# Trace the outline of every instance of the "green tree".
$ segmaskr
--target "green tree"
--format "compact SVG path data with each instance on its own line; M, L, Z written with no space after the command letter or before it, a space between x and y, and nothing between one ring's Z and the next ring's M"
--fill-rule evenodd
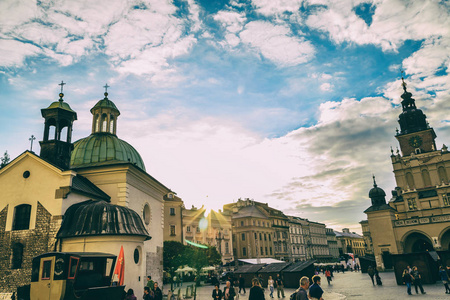
M186 253L187 246L186 246L179 242L173 241L165 241L163 251L163 268L167 271L173 272L175 270L180 266L188 264Z
M6 150L4 154L0 159L0 168L2 168L8 164L10 160L10 157Z

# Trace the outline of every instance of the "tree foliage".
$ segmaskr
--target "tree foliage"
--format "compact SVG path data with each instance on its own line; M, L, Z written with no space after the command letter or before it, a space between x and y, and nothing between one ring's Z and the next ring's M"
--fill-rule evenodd
M184 245L181 243L173 241L164 241L163 260L163 266L165 270L169 271L176 270L178 267L186 265L196 269L199 273L202 267L213 265L221 264L221 256L215 247L209 247L206 249L188 245Z
M8 164L10 160L10 157L6 150L4 154L0 159L0 168L2 168Z

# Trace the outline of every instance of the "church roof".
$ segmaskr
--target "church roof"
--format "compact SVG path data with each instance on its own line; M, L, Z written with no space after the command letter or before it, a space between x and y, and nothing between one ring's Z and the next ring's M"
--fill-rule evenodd
M103 165L108 164L114 164L120 162L130 163L135 165L145 171L145 165L139 153L131 145L117 137L116 135L108 133L94 133L87 137L79 140L74 143L74 148L72 152L70 164L72 168Z
M52 103L51 103L49 107L46 108L49 109L58 108L63 109L74 113L76 112L72 110L68 103L65 102L61 100L57 101L56 101Z
M95 105L91 110L91 114L97 108L107 108L115 110L120 114L119 110L113 102L107 98L107 95L105 95L105 98L98 101Z
M57 234L57 238L63 238L87 236L110 235L121 235L142 236L147 240L151 238L144 225L139 215L131 209L123 206L116 205L103 201L98 201L89 200L72 205L66 211L60 228Z
M72 184L71 189L79 193L85 194L89 196L93 196L97 199L100 199L105 200L109 202L110 198L110 196L105 193L99 188L94 184L86 178L80 175L76 175L72 180Z
M262 218L267 219L268 217L264 214L255 206L245 206L247 207L240 208L238 212L238 213L232 215L233 218L243 218L247 217Z

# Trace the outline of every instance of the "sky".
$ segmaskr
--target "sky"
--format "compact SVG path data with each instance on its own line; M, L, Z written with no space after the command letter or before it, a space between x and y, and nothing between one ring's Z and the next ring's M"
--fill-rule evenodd
M370 206L369 191L373 185L372 174L390 200L391 191L396 185L390 160L391 146L395 152L398 144L394 136L401 107L401 70L405 71L405 82L436 133L438 148L450 143L450 76L450 2L419 0L340 0L248 0L244 1L192 0L159 1L117 0L1 0L0 5L0 150L14 158L30 147L30 135L37 136L32 149L38 154L43 132L43 120L39 111L58 99L59 83L64 80L64 99L79 116L74 124L73 141L91 134L92 116L89 111L103 96L105 82L109 85L109 97L121 111L116 135L137 148L145 163L147 172L175 192L183 199L187 208L204 205L217 209L240 198L250 198L281 210L286 214L324 223L337 230L347 227L360 233L359 221L366 218L363 211Z

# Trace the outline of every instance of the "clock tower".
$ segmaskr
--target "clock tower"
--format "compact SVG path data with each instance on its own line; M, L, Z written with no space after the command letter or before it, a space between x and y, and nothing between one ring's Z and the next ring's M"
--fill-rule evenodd
M435 141L436 135L433 128L429 127L428 123L426 120L426 116L421 110L417 108L411 93L407 91L403 76L402 79L402 84L404 92L400 97L403 99L401 103L403 111L399 116L400 132L397 131L396 137L399 142L401 151L403 156L410 156L412 153L417 154L435 151L436 149Z

